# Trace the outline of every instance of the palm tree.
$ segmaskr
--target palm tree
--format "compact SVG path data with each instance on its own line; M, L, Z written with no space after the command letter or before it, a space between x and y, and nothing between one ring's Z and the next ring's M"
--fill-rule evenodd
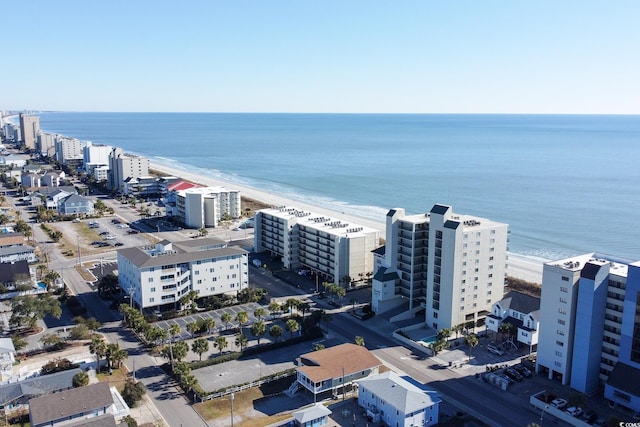
M120 348L118 344L108 344L106 356L109 363L109 367L119 368L121 364L128 356L126 350Z
M207 333L212 333L210 332L214 329L216 324L215 319L211 318L206 318L204 321L204 325L206 329Z
M361 336L355 336L354 341L355 344L359 346L365 346L365 341L363 337Z
M235 320L239 323L240 329L240 333L242 333L242 327L249 322L248 313L244 311L240 311L242 312L237 313Z
M457 324L459 325L455 325L452 329L453 333L454 331L456 335L456 339L457 339L459 335L464 329L464 324Z
M277 343L278 341L278 340L282 335L283 331L281 326L277 325L273 325L269 330L269 335L275 338L276 340Z
M251 330L253 336L257 338L258 344L259 346L260 342L261 336L265 334L266 332L266 327L265 323L261 321L257 321L252 325Z
M298 331L300 327L299 323L296 320L292 319L288 319L285 325L286 330L291 333L291 338L293 338L293 334Z
M181 329L179 325L177 323L173 323L169 326L168 330L169 338L169 351L170 361L172 369L173 371L174 363L174 356L172 344L173 341L175 336L177 336L181 333Z
M225 325L225 330L227 330L232 318L230 313L229 313L226 312L221 315L221 320Z
M223 336L217 336L214 342L214 346L218 348L220 353L221 355L223 350L223 349L227 347L228 345L227 339Z
M469 362L471 358L471 350L476 347L479 341L477 335L473 333L466 335L465 340L466 344L468 345L470 349L469 354Z
M195 340L194 341L191 348L193 352L199 355L200 361L202 360L202 354L207 352L209 349L209 344L207 340L203 338L199 338Z
M298 308L302 313L303 321L306 313L307 312L308 312L310 308L310 304L307 302L303 302L299 304Z
M101 336L94 336L91 341L89 348L91 353L96 354L97 364L97 372L100 372L100 361L101 357L105 356L107 351L107 344Z
M199 329L199 328L198 324L194 321L187 324L186 327L187 331L191 334L192 338L196 335L195 334Z
M274 319L275 315L275 313L277 313L281 311L281 306L277 301L273 300L269 303L268 309L272 316L272 319Z
M261 307L260 307L255 310L254 311L254 317L255 317L260 321L265 317L266 313L265 309Z
M238 334L236 337L235 342L236 346L239 346L241 352L243 351L245 346L247 345L248 341L247 337L243 334Z
M47 266L43 264L39 264L36 268L37 276L41 280L43 276L47 270Z

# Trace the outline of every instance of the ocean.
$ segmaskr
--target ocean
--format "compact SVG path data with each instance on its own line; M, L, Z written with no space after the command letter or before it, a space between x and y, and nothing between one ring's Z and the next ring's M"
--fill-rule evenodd
M410 213L426 213L436 202L451 205L455 212L474 215L508 223L511 231L509 247L511 252L546 259L556 259L592 251L633 260L640 260L640 116L532 115L292 114L158 113L52 113L40 113L42 130L120 147L125 150L180 169L195 171L232 183L246 185L338 211L352 213L383 222L388 208L403 207Z

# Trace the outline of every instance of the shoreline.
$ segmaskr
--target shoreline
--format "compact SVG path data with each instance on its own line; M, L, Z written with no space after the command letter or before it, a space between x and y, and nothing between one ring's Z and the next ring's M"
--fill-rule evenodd
M356 224L379 230L381 234L380 237L385 238L385 227L384 217L379 221L349 213L341 212L278 195L271 192L210 177L187 171L149 159L150 161L149 168L164 174L202 185L214 187L218 186L233 190L239 190L242 197L272 206L289 206L325 215L350 221ZM541 284L543 265L547 260L508 252L506 275L530 282Z

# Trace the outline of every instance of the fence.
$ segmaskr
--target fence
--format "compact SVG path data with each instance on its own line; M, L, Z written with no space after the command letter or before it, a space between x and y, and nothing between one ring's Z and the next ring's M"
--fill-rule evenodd
M205 396L201 396L196 393L195 395L196 399L193 400L199 400L202 402L242 391L278 380L284 378L292 376L296 374L295 370L291 371L286 371L267 378L262 378L258 380L249 383L231 387L224 390L209 394Z

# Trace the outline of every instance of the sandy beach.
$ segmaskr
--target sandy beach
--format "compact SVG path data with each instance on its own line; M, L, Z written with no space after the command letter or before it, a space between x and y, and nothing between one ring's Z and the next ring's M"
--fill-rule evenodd
M185 180L207 186L221 186L228 189L239 190L242 198L249 198L273 206L290 206L345 220L360 225L380 230L380 236L384 237L385 224L382 216L379 222L370 219L332 210L302 202L265 191L250 187L225 182L217 179L178 169L151 161L150 168L171 176L179 177ZM509 252L507 264L507 275L531 282L542 283L542 273L544 260L531 258Z

